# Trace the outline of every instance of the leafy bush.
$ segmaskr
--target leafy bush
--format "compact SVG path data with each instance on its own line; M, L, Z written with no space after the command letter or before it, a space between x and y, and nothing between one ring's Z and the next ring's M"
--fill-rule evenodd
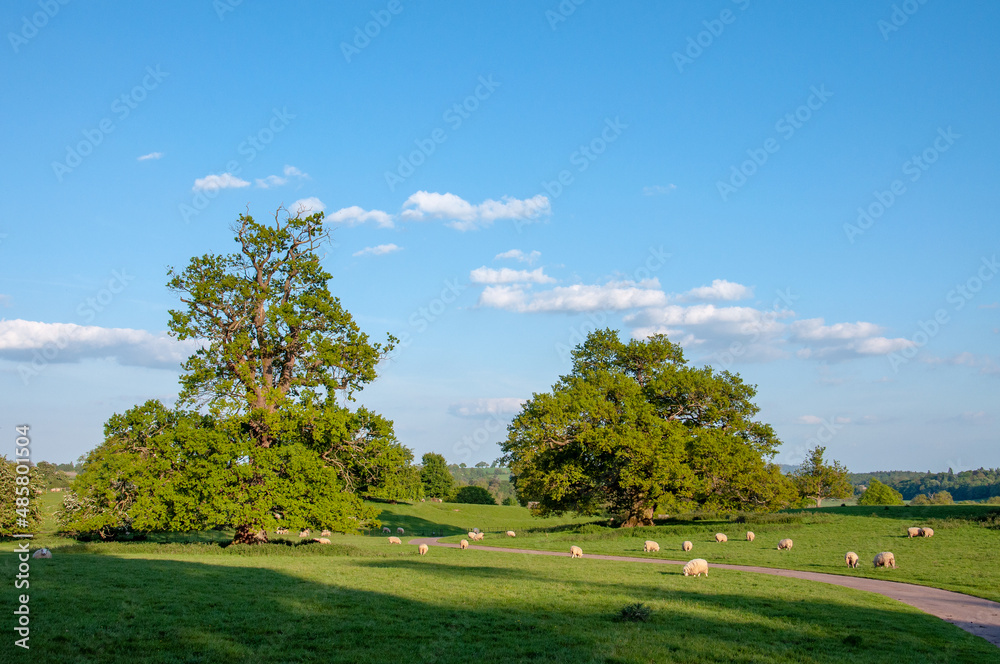
M477 486L468 485L459 488L447 502L473 504L496 505L496 501L487 489Z
M941 491L931 495L929 499L931 503L939 505L951 505L955 503L951 493L947 491Z
M518 504L517 500L513 496L509 496L503 500L502 504L505 506L517 506Z
M617 616L617 620L621 622L647 622L651 617L652 613L652 609L648 606L642 603L634 603L626 605L622 608Z
M924 506L932 504L931 500L924 494L917 494L910 502L910 506Z
M897 491L873 478L868 487L858 500L858 505L870 506L877 505L905 505L902 495Z

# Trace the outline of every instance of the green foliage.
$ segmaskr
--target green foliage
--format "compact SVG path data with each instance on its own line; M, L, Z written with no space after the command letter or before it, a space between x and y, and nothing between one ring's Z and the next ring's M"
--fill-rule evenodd
M634 603L623 606L615 618L621 622L648 622L652 616L652 608L642 603Z
M924 506L932 504L931 500L924 494L918 494L912 498L909 503L912 506Z
M430 497L441 498L446 498L453 492L454 480L442 455L434 453L427 453L422 456L422 467L420 473L424 494Z
M932 504L941 505L950 505L955 503L951 493L947 491L941 491L933 494L929 497Z
M869 486L859 498L858 505L868 506L881 505L903 505L904 503L902 496L899 492L873 478Z
M496 500L487 489L477 486L471 486L467 485L458 488L448 502L473 504L496 505Z
M956 473L950 469L941 473L902 471L881 471L872 473L852 474L849 479L855 486L868 484L873 477L896 489L907 499L911 499L921 492L928 495L944 490L950 492L955 500L984 500L994 496L1000 496L1000 468L991 469L980 468Z
M27 467L28 473L17 473L17 461L12 461L3 456L0 460L0 535L36 533L40 525L41 515L38 503L38 492L43 491L43 484L36 467ZM23 517L24 523L18 524Z
M753 509L768 510L789 504L795 492L777 466L768 462L780 443L769 425L752 420L758 409L752 402L756 388L743 383L738 375L687 366L681 348L660 334L643 341L620 342L617 332L608 329L594 332L573 352L573 372L560 378L549 393L535 394L509 427L502 461L509 462L521 501L538 501L537 513L541 515L571 511L581 514L598 514L607 509L621 516L622 526L651 525L654 506L670 509L690 503L717 510Z
M992 505L996 505L1000 504L1000 496L994 496L987 499L984 503Z
M806 459L792 475L792 479L801 497L815 501L817 507L822 507L822 499L837 498L846 498L853 495L853 488L848 479L848 469L835 460L828 464L824 459L825 447L818 445L808 452Z
M71 483L70 478L66 473L57 466L49 462L41 461L35 467L39 482L43 489L56 488L64 488L69 487Z
M517 500L513 496L509 496L503 499L502 505L507 506L517 506Z

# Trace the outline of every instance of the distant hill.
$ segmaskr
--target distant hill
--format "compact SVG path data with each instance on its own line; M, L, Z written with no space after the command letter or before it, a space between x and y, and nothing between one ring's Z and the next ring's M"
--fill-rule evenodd
M982 500L995 496L1000 496L1000 468L992 469L981 468L957 473L950 470L937 473L913 471L880 471L865 473L851 473L848 478L855 486L868 484L874 478L900 492L905 500L909 500L918 494L927 495L941 491L949 491L955 500Z

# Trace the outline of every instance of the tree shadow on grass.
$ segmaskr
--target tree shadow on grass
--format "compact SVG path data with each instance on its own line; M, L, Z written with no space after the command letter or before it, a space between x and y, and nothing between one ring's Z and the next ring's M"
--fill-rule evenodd
M248 561L228 561L228 566L171 560L64 554L50 561L33 563L31 571L32 660L42 662L106 663L183 662L352 662L550 662L639 664L651 661L797 661L840 662L849 657L861 662L936 661L980 661L990 649L975 651L943 647L951 632L936 640L921 636L945 624L930 617L911 616L902 621L898 612L809 599L787 604L766 596L747 597L734 592L715 593L707 582L681 590L584 578L545 578L545 571L453 566L423 559L392 561L390 573L357 560L320 569L324 583L276 570L249 566ZM613 615L625 602L638 600L658 604L652 622L637 625L614 622ZM522 595L491 596L490 588L500 576L521 583ZM323 561L304 559L301 574L313 573ZM413 578L420 572L431 572L433 583Z

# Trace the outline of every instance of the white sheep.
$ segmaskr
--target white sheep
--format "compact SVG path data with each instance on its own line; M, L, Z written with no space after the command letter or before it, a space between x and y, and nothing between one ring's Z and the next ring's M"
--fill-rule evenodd
M420 544L418 547L418 551L419 555L424 555L428 553L429 549L428 545L426 544Z
M392 544L401 544L401 542L400 538L394 536L390 536L388 539L388 543L391 545Z
M279 528L274 532L279 535L287 534L289 529L285 528Z
M684 541L682 545L682 550L686 552L692 550L693 546L692 542L690 541Z
M755 539L755 535L752 531L748 531L746 534L746 540L752 543Z
M397 527L396 531L398 535L403 535L405 531L404 532L404 528L400 527Z
M715 541L720 543L729 541L726 535L722 533L716 533L715 537Z
M304 538L309 536L310 535L310 531L309 529L305 529L301 531L300 530L299 536L300 538Z
M468 548L469 544L468 540L464 539L463 538L460 542L460 548L464 550Z
M320 544L327 545L331 544L331 541L329 539L321 537L322 538L313 538L312 542L313 541L316 542Z
M658 543L654 541L647 540L644 544L643 551L646 552L659 552L660 548Z
M793 540L786 538L781 540L780 539L778 546L778 550L791 550L793 546Z
M582 558L583 554L582 550L580 547L573 545L570 549L571 554L571 558Z
M693 559L683 566L683 572L684 576L699 576L703 573L707 578L708 572L708 562L704 559Z
M33 559L52 559L52 554L50 550L46 548L40 548L33 553L32 556Z
M469 531L467 534L469 539L474 540L476 539L476 532L472 531Z
M514 531L512 531L509 530L505 532L508 537L516 537L516 535Z
M483 540L484 536L484 533L480 532L478 532L474 534L474 540L479 541Z
M852 551L848 551L845 556L845 560L849 568L857 568L859 558L858 554Z
M893 552L881 552L876 555L873 562L875 567L890 567L894 569L896 568L896 564Z
M933 529L929 528L921 528L920 531L920 535L923 537L931 537L935 534L934 533Z
M391 534L391 530L389 527L385 526L383 526L382 531L385 534Z
M324 529L321 533L322 538L323 537L327 537L331 535L331 532L328 530Z
M907 529L908 537L910 538L917 537L921 536L921 528L917 527L910 527Z

